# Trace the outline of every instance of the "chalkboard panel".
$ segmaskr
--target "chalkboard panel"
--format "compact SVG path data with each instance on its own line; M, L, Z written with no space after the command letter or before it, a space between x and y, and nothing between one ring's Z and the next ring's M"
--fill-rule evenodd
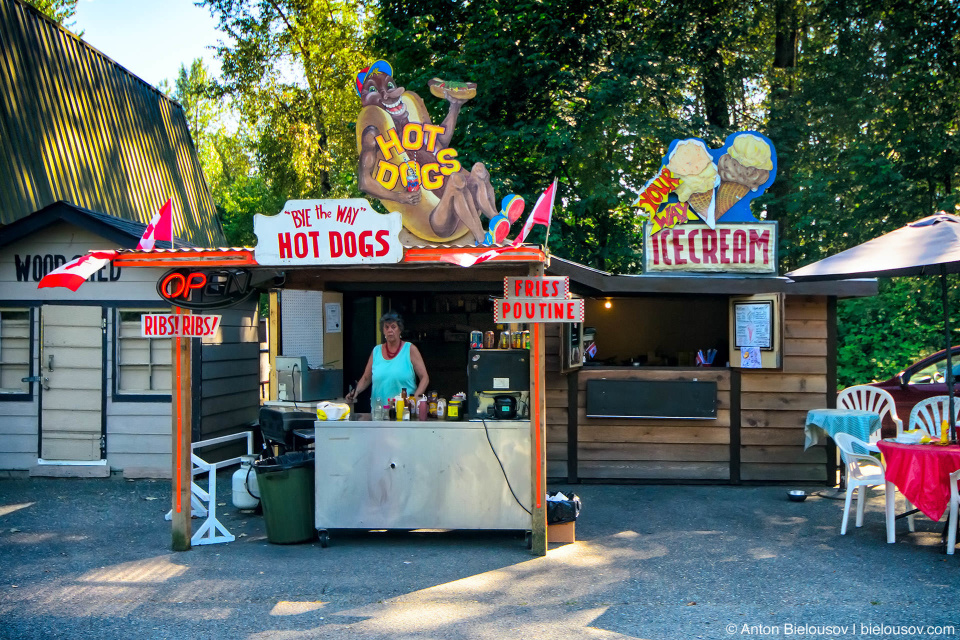
M691 419L717 419L717 384L713 381L665 381L592 379L587 381L587 417L668 418Z

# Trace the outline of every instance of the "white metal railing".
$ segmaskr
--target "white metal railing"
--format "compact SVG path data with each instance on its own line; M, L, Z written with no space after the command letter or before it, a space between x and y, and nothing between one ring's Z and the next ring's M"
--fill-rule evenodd
M208 486L206 491L195 482L191 482L191 505L193 517L206 517L205 521L191 538L191 544L196 545L215 544L235 541L235 537L217 519L215 514L217 497L216 476L218 468L231 466L240 462L240 456L217 462L207 462L196 454L196 450L211 446L245 438L247 442L247 455L253 455L253 431L248 431L191 443L191 459L192 463L191 478L203 473L208 473ZM164 517L168 521L172 519L172 508Z

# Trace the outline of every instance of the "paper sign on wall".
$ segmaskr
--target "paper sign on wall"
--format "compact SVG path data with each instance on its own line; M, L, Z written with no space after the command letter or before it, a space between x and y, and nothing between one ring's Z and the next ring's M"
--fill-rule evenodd
M324 322L324 327L325 333L341 333L341 305L338 303L325 303L324 306L325 315Z

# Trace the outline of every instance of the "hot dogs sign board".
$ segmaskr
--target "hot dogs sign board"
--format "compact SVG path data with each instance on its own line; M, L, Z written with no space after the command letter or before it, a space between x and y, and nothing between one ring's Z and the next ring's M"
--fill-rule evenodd
M775 222L761 222L751 214L750 202L765 191L775 180L777 162L775 148L769 139L753 130L731 134L719 149L710 149L701 139L673 140L656 176L647 183L634 204L648 220L644 226L644 272L777 273L777 226Z
M274 216L254 215L254 229L257 239L255 258L259 265L333 265L397 263L402 259L403 250L398 237L401 227L401 213L379 214L363 199L343 199L339 200L289 200L279 214Z

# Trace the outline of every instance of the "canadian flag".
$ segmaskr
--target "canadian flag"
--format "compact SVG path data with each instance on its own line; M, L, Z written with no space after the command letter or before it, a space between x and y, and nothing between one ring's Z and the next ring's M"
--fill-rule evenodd
M540 196L530 213L520 233L513 243L514 248L521 245L535 224L540 224L544 226L549 230L552 216L552 211L555 198L557 181L555 179L549 188Z
M172 226L172 206L171 199L168 199L158 212L153 216L138 244L137 250L152 251L155 247L156 241L172 241L173 237Z
M105 266L117 255L117 251L109 250L105 251L93 251L77 258L50 272L39 281L38 288L65 287L75 292L88 278Z

